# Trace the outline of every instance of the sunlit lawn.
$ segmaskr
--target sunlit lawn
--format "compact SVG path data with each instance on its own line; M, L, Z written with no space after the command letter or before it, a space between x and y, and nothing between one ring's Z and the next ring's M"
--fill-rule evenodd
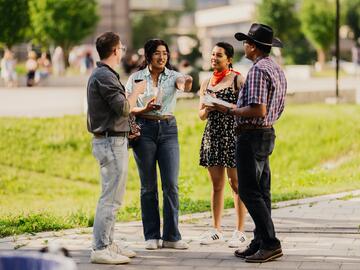
M87 134L85 116L69 116L62 118L34 119L24 118L0 118L0 236L27 231L37 231L91 225L97 199L100 189L98 167L91 153L91 136ZM275 150L271 159L273 200L277 201L355 189L360 188L360 107L353 105L288 105L283 116L276 125L277 140ZM195 212L209 210L210 206L209 199L211 188L206 169L199 166L199 149L205 122L200 121L197 115L197 100L180 100L178 104L176 115L178 120L181 155L181 168L179 181L181 213ZM124 205L119 215L119 220L140 219L139 201L139 181L136 167L131 154L130 169ZM227 207L232 207L230 189L226 187Z

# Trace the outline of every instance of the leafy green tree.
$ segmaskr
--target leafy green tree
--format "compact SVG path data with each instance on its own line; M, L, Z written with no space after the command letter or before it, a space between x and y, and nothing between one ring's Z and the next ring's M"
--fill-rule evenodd
M194 12L196 10L197 2L196 0L183 0L184 10L186 12Z
M282 52L286 63L291 64L295 63L302 64L309 63L313 59L314 53L301 30L300 21L297 14L297 0L264 0L257 5L257 19L262 23L269 25L273 28L275 35L283 41L284 45Z
M306 37L315 48L317 52L317 58L321 68L323 68L326 59L326 55L334 41L335 37L335 26L336 8L334 0L319 0L315 1L311 0L303 0L303 1L300 13L301 26L304 33Z
M357 46L360 46L359 37L360 39L360 0L348 0L346 1L345 22L351 29L354 35L353 37L355 42L356 42Z
M262 22L270 26L274 29L275 33L283 42L287 42L297 35L299 31L299 20L296 15L295 8L296 0L263 0L257 7L258 19Z
M25 41L28 31L29 20L28 7L28 0L0 0L0 42L10 49L14 45Z
M174 12L148 11L150 12L144 12L133 14L132 21L132 28L133 48L139 48L143 47L144 43L148 40L152 38L158 38L166 40L168 42L170 42L170 35L168 31L170 26L174 25L178 18L178 13Z
M80 43L83 39L94 31L99 18L97 12L98 5L96 0L29 0L30 8L30 14L34 35L34 41L44 46L52 44L61 46L64 51L66 62L67 64L68 53L72 46Z

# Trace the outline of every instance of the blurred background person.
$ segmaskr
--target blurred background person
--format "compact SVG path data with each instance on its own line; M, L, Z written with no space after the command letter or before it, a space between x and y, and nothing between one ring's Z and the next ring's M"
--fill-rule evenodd
M41 80L42 80L47 78L51 73L51 62L46 52L42 52L41 56L39 57L37 61L38 65L38 68L35 74L35 81L37 85Z
M26 69L27 73L26 85L29 87L31 87L35 85L35 74L38 67L36 51L29 51L28 56L28 58L25 64Z
M80 63L80 72L83 74L90 74L94 67L94 60L90 51L85 51L84 53L83 51L83 56Z
M79 47L77 46L75 46L70 50L68 58L69 66L70 67L75 70L79 69L79 64L80 66L79 59Z
M57 46L54 51L52 58L53 72L53 74L57 76L61 76L64 75L65 71L64 54L64 53L61 47L59 46Z
M126 74L131 74L136 70L139 65L140 57L137 53L128 53L124 59L123 60L122 65L123 63L123 68Z
M94 65L94 60L92 56L91 52L86 52L85 59L85 63L86 71L87 73L91 73L92 69L93 71Z
M6 49L4 53L4 57L2 58L0 66L1 66L1 77L4 81L6 87L13 87L17 86L17 74L15 69L16 63L16 61L13 54L10 50Z

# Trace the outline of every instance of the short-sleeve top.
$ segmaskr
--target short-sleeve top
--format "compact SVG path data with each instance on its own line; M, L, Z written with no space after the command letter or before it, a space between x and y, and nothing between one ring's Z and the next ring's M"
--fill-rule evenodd
M162 106L160 110L156 110L145 113L148 115L173 115L176 105L176 93L178 90L176 87L176 79L184 75L174 70L171 70L165 67L164 71L160 74L157 87L162 91ZM137 107L145 107L148 101L155 96L156 93L154 91L152 78L148 67L136 72L131 75L128 80L125 88L127 93L131 93L133 88L133 84L135 80L146 80L146 88L144 94L140 95L137 100Z

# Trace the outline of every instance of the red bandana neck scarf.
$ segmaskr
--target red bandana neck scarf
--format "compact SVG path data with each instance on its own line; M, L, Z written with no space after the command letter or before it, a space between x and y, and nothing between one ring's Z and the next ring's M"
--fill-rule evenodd
M214 86L218 84L224 77L228 75L231 71L230 69L226 69L220 72L215 70L213 73L213 75L211 79L211 85Z

